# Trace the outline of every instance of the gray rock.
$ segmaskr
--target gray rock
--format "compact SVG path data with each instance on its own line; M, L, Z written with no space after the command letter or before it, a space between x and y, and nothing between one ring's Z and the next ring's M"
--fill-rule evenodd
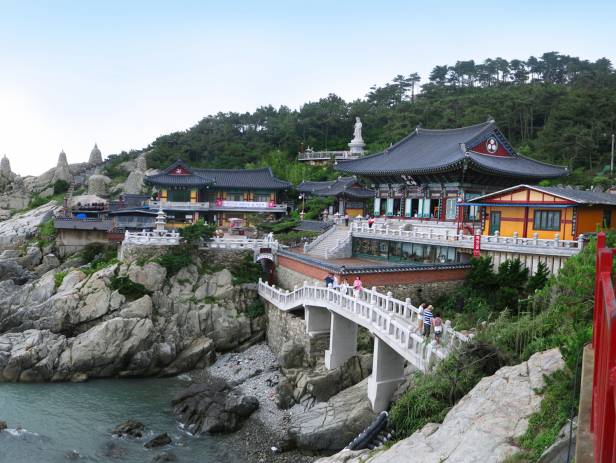
M168 462L173 462L177 461L177 456L174 454L170 452L163 452L158 455L154 457L152 461L153 463Z
M10 219L0 223L0 250L11 248L15 248L22 245L30 239L34 237L40 225L52 218L53 214L60 208L54 200L48 203L39 207L23 213L17 214Z
M278 356L278 361L279 365L283 368L299 368L303 366L305 355L305 351L304 347L300 344L296 343L292 340L287 340L282 346L280 352Z
M170 438L166 432L156 436L149 441L145 444L144 445L145 448L154 448L163 446L168 445L172 443L172 439Z
M144 296L126 305L120 312L120 317L127 318L151 318L152 314L152 300L149 295L144 295Z
M369 459L371 463L407 463L411 454L414 460L429 463L448 461L455 462L478 462L495 463L505 461L520 450L513 443L526 432L530 415L539 409L542 398L537 392L545 383L544 377L564 367L564 362L557 348L540 353L534 354L529 360L518 365L501 368L492 376L483 378L474 388L451 409L441 425L430 424L387 450L377 453ZM361 463L363 456L349 458L346 451L329 458L318 460L319 463L331 463L338 462Z
M573 419L573 423L567 423L561 429L555 441L540 457L537 463L567 463L574 458L576 445L577 417Z
M147 289L151 291L157 291L161 290L166 278L166 269L159 264L154 262L149 262L142 266L140 266L135 262L129 267L128 276L131 281L142 284Z
M116 426L112 431L112 434L117 435L121 437L139 438L143 436L143 432L145 427L143 423L135 420L128 420Z

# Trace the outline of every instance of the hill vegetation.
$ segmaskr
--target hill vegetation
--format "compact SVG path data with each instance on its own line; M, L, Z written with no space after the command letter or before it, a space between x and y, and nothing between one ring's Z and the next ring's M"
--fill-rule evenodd
M605 170L610 158L611 133L616 132L616 74L609 60L604 58L593 62L553 52L524 60L496 58L477 63L472 60L434 67L427 82L421 85L419 74L399 75L385 85L371 87L365 97L349 102L333 94L295 110L285 107L262 106L251 113L220 113L206 117L189 130L158 137L149 148L148 162L151 167L165 167L179 157L196 166L219 168L271 165L277 175L296 182L306 179L322 179L337 175L330 169L318 169L293 162L302 146L318 149L345 149L353 131L354 116L361 117L368 150L376 153L408 134L420 123L427 128L449 128L483 122L490 115L520 153L542 160L568 166L573 174L565 181L586 186L609 183Z

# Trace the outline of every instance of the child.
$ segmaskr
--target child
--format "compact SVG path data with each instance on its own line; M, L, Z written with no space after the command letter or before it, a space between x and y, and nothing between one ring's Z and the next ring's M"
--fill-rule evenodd
M354 290L359 291L361 291L363 288L362 282L360 277L358 274L355 279L353 285Z
M423 310L424 336L429 338L430 334L430 330L432 323L433 316L432 309L433 307L430 305Z
M440 344L440 340L442 335L443 329L442 318L441 320L440 315L439 313L435 313L435 315L432 319L432 324L434 328L435 337L437 344Z

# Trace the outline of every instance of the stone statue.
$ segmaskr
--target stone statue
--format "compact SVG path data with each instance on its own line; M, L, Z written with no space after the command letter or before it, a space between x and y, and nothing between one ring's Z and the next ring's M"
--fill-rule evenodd
M108 186L111 182L111 179L103 175L98 174L94 174L88 178L87 184L88 186L88 195L92 195L102 197L106 197L108 193Z
M354 135L353 142L361 142L363 141L361 132L362 128L362 124L360 118L356 116L356 122L354 126Z
M94 165L98 165L102 163L102 154L96 143L95 143L94 147L91 152L90 155L89 160L89 164Z

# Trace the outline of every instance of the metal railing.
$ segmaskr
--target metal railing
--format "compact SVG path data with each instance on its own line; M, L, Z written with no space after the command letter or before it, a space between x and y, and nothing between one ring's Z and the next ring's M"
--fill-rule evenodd
M307 151L298 154L298 161L323 160L332 160L357 159L362 156L358 154L353 154L349 151Z
M449 321L445 322L440 346L426 341L418 332L420 310L411 304L410 298L402 301L393 297L391 292L382 295L375 288L356 291L349 287L335 288L313 285L309 285L305 281L303 286L292 291L279 289L259 280L258 291L260 296L281 310L286 311L305 305L324 307L368 329L386 343L399 354L421 371L428 371L437 360L445 358L454 348L468 341L470 338L452 329Z
M594 455L596 463L616 462L616 408L616 301L612 277L613 255L616 249L606 248L606 237L604 233L599 233L597 239L593 335L592 345L594 350L594 363L591 422L590 428L594 438Z
M366 222L353 223L352 230L353 236L363 238L385 239L424 244L439 244L472 249L474 245L474 236L460 233L455 233L448 230L441 230L435 231L431 229L423 230L414 228L407 230L402 227L390 227L386 225L369 227ZM570 256L576 254L583 248L584 236L580 235L577 240L561 240L558 232L553 239L539 239L536 232L532 238L521 238L515 233L510 237L501 236L498 232L494 235L481 235L481 249L486 250L531 253L535 253Z

